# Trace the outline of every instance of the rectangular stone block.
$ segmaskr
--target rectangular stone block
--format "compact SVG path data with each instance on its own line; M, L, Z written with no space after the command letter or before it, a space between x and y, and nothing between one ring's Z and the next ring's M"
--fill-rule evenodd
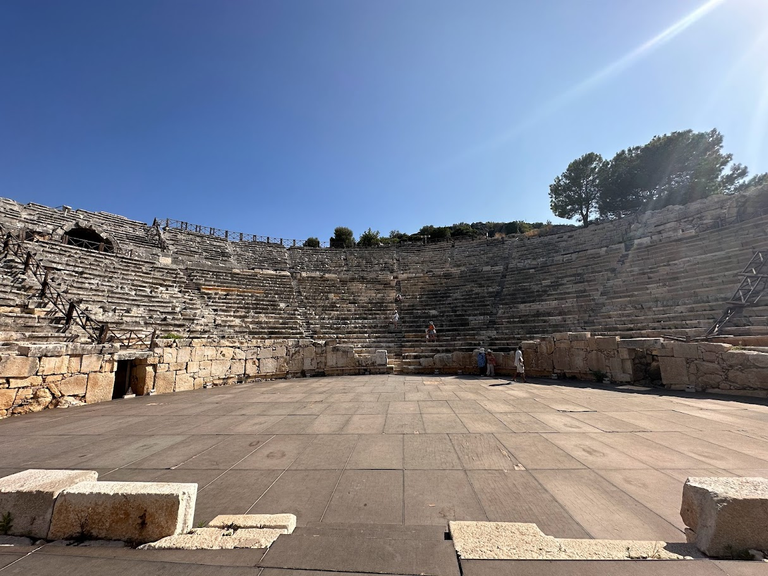
M96 482L98 475L96 471L69 470L44 470L30 469L0 479L0 516L10 512L12 519L10 534L35 538L47 538L56 499L60 492L81 482Z
M8 356L0 359L0 377L25 378L33 375L37 372L40 365L38 358L34 358L19 356Z
M63 374L67 372L69 360L69 356L59 356L55 357L43 357L39 359L39 374L43 375L54 374Z
M376 365L381 366L386 366L388 361L388 357L387 350L376 350L375 355L375 361Z
M89 374L88 378L86 394L86 403L93 403L107 401L111 400L115 382L115 373L95 372Z
M68 396L77 396L86 394L87 380L87 376L84 374L79 374L71 377L62 379L58 386L61 393Z
M659 362L662 378L662 382L666 385L687 385L689 382L687 364L686 359L682 358L666 357L660 357Z
M681 516L684 522L690 528L686 532L689 542L695 542L697 548L708 555L717 557L737 555L751 549L764 550L768 549L768 481L764 478L729 478L688 478L683 489Z
M169 536L188 532L192 527L197 491L197 484L137 482L82 482L62 491L56 500L48 540L85 538L90 539L120 540L138 543L150 542Z
M643 350L648 349L657 348L662 346L663 340L659 338L633 338L631 339L621 339L618 343L619 348L641 349Z
M698 344L684 343L680 342L678 343L674 343L672 347L673 349L674 357L678 358L682 358L699 359L701 351Z
M176 377L176 372L160 372L155 374L155 392L159 394L172 393L174 389Z
M194 378L187 374L180 373L176 375L174 391L185 391L194 389Z
M81 364L81 368L82 372L96 372L100 371L103 358L103 355L93 354L82 356Z
M0 410L6 410L10 409L13 405L16 394L16 389L0 389Z

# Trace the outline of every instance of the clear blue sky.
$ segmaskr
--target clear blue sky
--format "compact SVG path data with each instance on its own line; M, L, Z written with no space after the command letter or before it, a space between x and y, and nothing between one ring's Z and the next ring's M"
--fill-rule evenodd
M548 186L572 159L592 150L609 157L619 150L673 130L718 128L725 137L725 149L754 173L768 171L768 0L205 0L1 0L0 11L0 195L20 201L107 211L150 222L154 216L273 236L328 239L337 225L349 226L358 235L367 228L413 232L423 225L493 220L556 221L549 209Z

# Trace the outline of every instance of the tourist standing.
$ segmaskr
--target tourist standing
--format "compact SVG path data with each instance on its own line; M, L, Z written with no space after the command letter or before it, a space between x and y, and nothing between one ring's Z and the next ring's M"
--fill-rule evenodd
M426 333L426 341L429 342L435 342L436 340L436 329L432 321L430 321L427 328Z
M522 351L522 347L523 346L519 345L515 353L515 357L514 364L516 368L516 375L514 381L517 381L517 376L520 375L522 382L525 382L525 375L523 355Z
M486 353L487 372L486 375L490 377L495 377L495 367L497 362L493 352L489 349Z
M485 351L482 347L478 352L477 359L477 364L480 376L484 375L486 364L486 358Z
M399 325L399 314L397 310L395 309L393 314L392 317L392 321L393 327L396 331L397 330Z

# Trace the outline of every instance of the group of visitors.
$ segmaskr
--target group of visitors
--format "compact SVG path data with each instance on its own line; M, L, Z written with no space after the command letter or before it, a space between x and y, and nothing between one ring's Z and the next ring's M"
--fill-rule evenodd
M480 348L476 358L480 376L484 375L491 377L495 376L495 368L498 363L491 349ZM516 382L519 376L522 382L525 382L525 373L522 346L519 346L515 352L514 364L516 369L516 374L513 380Z

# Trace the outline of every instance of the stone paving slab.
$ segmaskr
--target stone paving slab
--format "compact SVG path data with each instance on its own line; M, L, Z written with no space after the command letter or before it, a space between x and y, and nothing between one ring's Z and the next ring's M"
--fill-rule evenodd
M485 513L464 471L460 470L406 470L404 480L404 512L406 525L425 525L432 524L445 526L449 520L485 519Z
M341 475L341 470L287 470L272 484L260 499L254 503L247 513L262 513L266 514L280 512L295 514L297 518L297 524L301 526L320 521L333 494Z
M347 470L343 472L323 520L332 523L380 523L403 524L403 471L395 470Z
M689 454L713 466L728 470L734 468L763 468L768 467L768 460L757 458L743 453L738 450L738 446L727 448L713 444L701 436L695 437L679 432L668 432L666 433L637 433L644 438Z
M644 469L649 466L640 462L634 457L609 446L587 434L578 434L565 433L554 435L549 435L548 440L591 469Z
M466 472L490 521L510 521L535 523L546 533L557 537L570 538L589 538L589 534L571 515L529 472L519 471L475 470Z
M426 435L408 435L403 437L404 445L404 469L462 469L462 464L448 435L444 434L428 434Z
M493 435L475 434L451 434L449 436L465 469L488 469L511 470L524 468L504 446Z
M659 468L684 468L709 467L708 463L670 447L655 442L635 433L622 433L606 434L602 433L592 435L593 438L636 459L648 466Z
M531 472L547 491L555 497L579 524L583 526L593 538L614 539L652 540L656 539L670 542L685 541L680 531L592 470L536 470Z
M496 434L496 438L506 447L515 458L521 462L526 469L573 469L586 468L584 464L551 442L547 435L531 434Z
M201 489L198 495L195 513L194 524L208 521L221 514L245 514L280 475L280 470L231 470L224 473L208 485Z
M3 569L3 576L60 576L64 574L76 574L80 576L103 576L107 574L119 574L123 576L209 576L216 574L231 576L258 576L259 570L253 567L222 566L218 567L193 564L191 563L153 562L137 559L97 558L32 554Z
M262 445L256 446L250 454L244 454L242 459L233 465L236 470L282 470L288 468L311 443L315 436L309 435L277 435Z
M358 437L354 435L316 435L313 440L291 465L291 469L340 469L344 468L358 441Z
M445 541L395 540L380 538L351 538L345 535L334 537L298 536L294 534L290 538L282 537L275 542L260 564L266 568L279 568L349 572L400 574L418 574L440 576L459 576L458 564L452 543Z
M225 440L219 435L219 442L209 449L203 450L193 457L186 458L177 465L179 469L218 470L225 470L238 463L260 449L267 447L274 436L268 435L239 435L230 437ZM194 443L197 437L193 436L189 439L189 443ZM180 449L183 450L187 442L180 443ZM142 465L143 461L135 463L138 468ZM201 438L209 439L211 436L202 436Z
M548 560L530 561L468 560L461 562L463 576L545 576L726 576L719 566L710 561L704 560L682 561L552 561Z
M361 435L346 465L347 469L403 469L404 465L403 449L404 443L404 435L379 435L373 436Z

